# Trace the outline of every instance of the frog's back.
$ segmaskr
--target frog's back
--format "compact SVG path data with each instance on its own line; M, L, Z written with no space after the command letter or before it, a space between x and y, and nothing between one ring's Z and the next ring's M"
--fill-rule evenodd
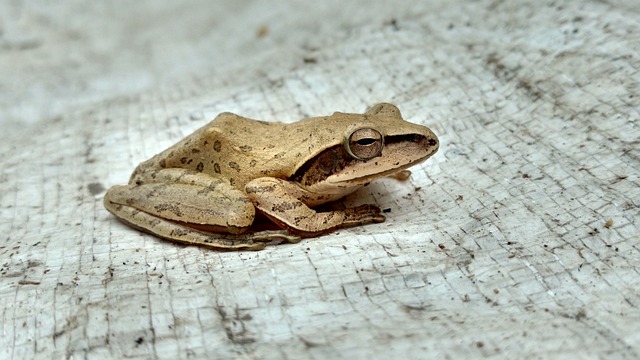
M264 162L261 158L265 151L272 147L276 138L281 135L284 124L273 122L266 122L248 119L232 113L221 113L215 119L165 150L139 165L134 172L131 178L132 181L140 172L170 168L182 168L221 177L248 178L253 176L246 170Z

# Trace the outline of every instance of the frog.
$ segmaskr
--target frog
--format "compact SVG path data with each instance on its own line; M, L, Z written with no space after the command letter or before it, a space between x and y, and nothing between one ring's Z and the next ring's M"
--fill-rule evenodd
M331 115L313 117L290 123L254 120L228 112L221 113L213 120L167 149L138 165L130 177L128 184L112 186L106 193L103 202L107 210L124 223L163 239L186 245L197 245L219 250L261 250L270 244L295 243L304 238L318 237L339 229L384 222L386 218L378 205L368 204L350 207L323 209L324 205L332 203L382 177L408 178L410 171L406 169L430 158L439 148L439 138L427 127L404 120L397 106L380 102L361 114L336 112Z

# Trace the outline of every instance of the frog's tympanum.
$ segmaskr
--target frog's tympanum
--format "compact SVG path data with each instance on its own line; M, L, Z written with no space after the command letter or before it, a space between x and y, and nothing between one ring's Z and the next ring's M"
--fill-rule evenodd
M383 222L385 218L376 205L365 205L338 210L316 211L314 207L339 199L378 178L388 176L405 177L410 173L404 169L426 160L439 149L438 139L429 128L403 120L397 107L390 104L377 104L363 114L335 113L330 116L315 117L289 124L251 120L231 113L222 113L211 122L156 156L140 164L132 174L128 185L111 187L104 198L105 207L119 219L135 227L169 240L184 244L193 244L220 249L262 249L267 243L296 242L301 238L318 236L340 228ZM275 230L257 226L258 218L275 225Z

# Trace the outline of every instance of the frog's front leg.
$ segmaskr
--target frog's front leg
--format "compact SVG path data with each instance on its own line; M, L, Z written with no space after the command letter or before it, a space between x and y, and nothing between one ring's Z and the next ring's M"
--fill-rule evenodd
M168 240L188 244L195 244L217 248L257 250L264 247L264 241L286 240L291 241L291 237L281 232L249 234L242 234L252 224L255 214L255 208L243 192L233 187L223 180L204 174L182 169L163 169L136 173L132 178L129 185L112 187L105 196L104 202L107 209L124 222ZM228 234L210 234L223 232Z
M313 237L340 228L383 222L385 218L378 207L374 205L365 205L341 210L322 212L317 212L306 205L305 202L313 202L318 199L318 195L310 193L294 183L281 179L265 177L252 180L245 186L245 191L256 207L269 218L276 223L294 233L306 237Z

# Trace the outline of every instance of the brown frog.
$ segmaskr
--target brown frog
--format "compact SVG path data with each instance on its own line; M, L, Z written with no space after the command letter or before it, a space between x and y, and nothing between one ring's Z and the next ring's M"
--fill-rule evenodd
M251 120L231 113L222 113L211 122L156 156L140 164L133 173L128 185L111 187L104 198L105 207L119 219L135 227L172 241L221 249L237 249L260 250L269 242L297 242L302 237L314 237L341 228L382 222L386 219L376 205L364 205L348 209L319 212L313 209L318 205L337 200L378 178L386 176L408 176L407 168L426 160L438 150L439 144L437 137L429 128L405 121L396 106L384 103L373 106L364 114L335 113L330 116L315 117L289 124ZM253 224L257 214L263 214L281 230L255 230Z

